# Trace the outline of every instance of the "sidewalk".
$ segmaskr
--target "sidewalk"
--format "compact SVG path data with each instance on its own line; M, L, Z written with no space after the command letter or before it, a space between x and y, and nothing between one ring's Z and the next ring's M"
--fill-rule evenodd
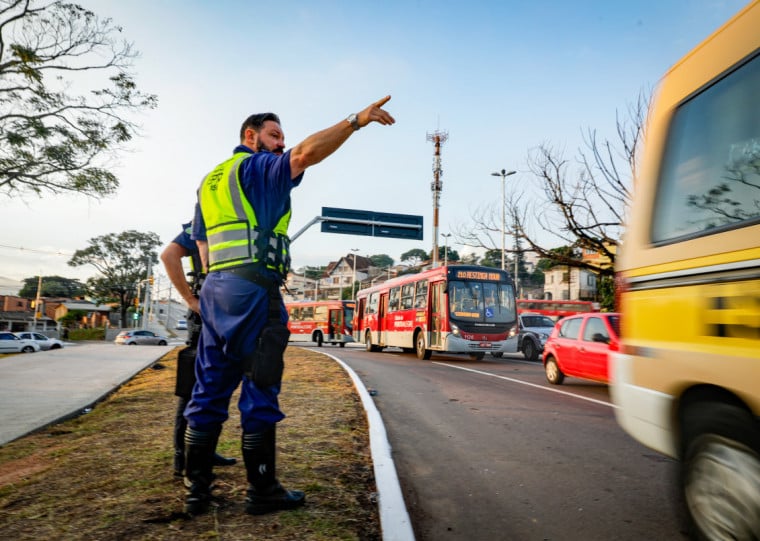
M11 355L0 359L0 446L38 429L79 414L132 378L136 374L172 350L176 346L121 346L108 342L87 342L59 349L29 354Z

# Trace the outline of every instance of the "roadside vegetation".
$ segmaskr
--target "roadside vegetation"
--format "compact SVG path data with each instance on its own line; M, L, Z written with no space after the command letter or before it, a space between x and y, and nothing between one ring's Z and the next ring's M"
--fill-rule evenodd
M245 472L240 453L240 429L236 391L220 440L219 453L240 459L237 465L214 469L217 476L214 506L207 515L191 518L183 514L184 488L172 473L172 430L177 398L173 395L178 348L165 356L85 414L19 439L0 448L0 520L4 538L19 540L55 539L68 540L248 540L381 540L367 424L364 410L348 375L333 360L316 352L299 348L288 348L281 404L288 417L278 425L278 476L284 486L306 491L308 504L301 509L256 517L244 514Z

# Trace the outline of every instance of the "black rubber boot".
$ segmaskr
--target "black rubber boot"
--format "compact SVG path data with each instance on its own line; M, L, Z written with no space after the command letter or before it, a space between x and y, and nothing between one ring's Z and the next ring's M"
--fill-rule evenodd
M192 515L204 514L208 509L211 497L211 488L213 480L213 464L216 445L220 431L212 432L203 432L188 428L186 432L186 448L185 453L186 461L185 484L188 489L185 502L185 512Z
M218 454L219 453L214 453L214 466L230 466L236 464L237 460L235 458L231 457L228 458Z
M242 450L249 484L246 500L246 513L256 515L296 508L305 504L305 494L301 491L290 491L283 488L276 478L275 428L273 427L262 433L243 433Z

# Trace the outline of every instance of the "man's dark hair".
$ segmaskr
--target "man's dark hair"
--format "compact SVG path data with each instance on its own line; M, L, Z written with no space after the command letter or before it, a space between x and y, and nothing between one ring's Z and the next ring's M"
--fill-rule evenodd
M266 113L253 114L246 119L242 125L240 131L240 136L241 142L244 138L244 133L246 129L252 129L258 133L261 129L266 121L273 121L280 125L280 119L276 114L270 112Z

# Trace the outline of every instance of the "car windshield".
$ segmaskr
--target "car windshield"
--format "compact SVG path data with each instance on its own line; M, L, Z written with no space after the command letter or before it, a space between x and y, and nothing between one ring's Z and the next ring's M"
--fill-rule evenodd
M555 323L549 318L545 316L523 316L521 319L524 327L553 327Z

